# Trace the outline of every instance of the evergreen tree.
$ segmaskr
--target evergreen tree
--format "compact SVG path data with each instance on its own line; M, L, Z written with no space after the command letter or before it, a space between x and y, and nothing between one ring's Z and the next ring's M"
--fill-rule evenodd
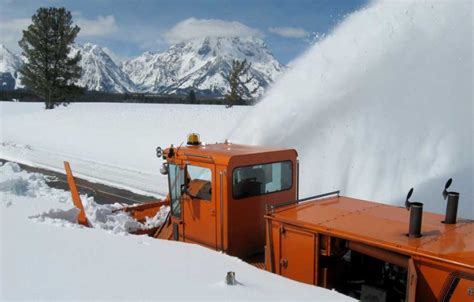
M188 98L191 103L195 103L196 101L196 95L194 90L192 88L189 93Z
M248 75L248 71L249 71L251 67L251 63L248 63L246 59L242 61L237 60L233 60L232 63L231 70L227 73L223 75L229 85L229 89L225 97L228 102L227 107L232 107L236 102L241 101L243 97L251 98L253 93L255 93L258 87L251 91L247 88L247 84L249 84L253 79L253 77Z
M19 44L23 51L22 53L27 59L25 64L21 67L20 72L22 75L22 83L44 100L46 109L51 109L63 101L67 97L81 90L72 83L81 76L81 69L78 64L81 58L79 51L73 58L69 56L72 45L80 29L77 25L73 25L71 13L64 8L58 8L52 7L48 8L40 7L32 17L32 24L25 30Z

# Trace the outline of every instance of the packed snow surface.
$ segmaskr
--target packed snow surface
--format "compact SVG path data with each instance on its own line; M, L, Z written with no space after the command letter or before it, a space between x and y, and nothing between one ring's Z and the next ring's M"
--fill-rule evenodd
M281 77L264 99L235 128L231 136L234 141L256 144L285 146L298 149L301 169L300 185L302 197L339 189L346 195L401 205L409 189L414 186L413 200L424 202L426 209L443 213L446 204L441 195L445 182L453 177L452 189L461 192L459 216L474 218L473 169L474 156L473 95L472 1L376 1L368 7L350 15L329 35L315 45L293 63L291 69Z
M72 300L85 299L89 300L198 299L238 300L243 299L280 299L285 300L308 299L347 301L351 299L335 292L289 280L253 267L235 258L195 245L159 240L144 236L134 236L114 230L88 229L73 223L77 211L73 206L69 192L48 188L42 174L24 172L15 164L8 163L0 167L0 300L24 299L29 300ZM235 271L239 285L227 286L224 281L227 271Z

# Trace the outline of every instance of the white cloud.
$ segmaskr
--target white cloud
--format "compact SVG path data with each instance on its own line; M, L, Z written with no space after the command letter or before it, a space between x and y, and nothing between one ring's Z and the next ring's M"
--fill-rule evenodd
M94 19L89 19L81 17L80 13L74 12L73 14L74 18L73 20L81 29L79 36L84 37L105 36L117 31L118 29L115 19L113 15L103 16L99 16ZM22 30L24 30L32 23L31 18L19 18L17 19L12 19L0 20L0 43L5 45L9 49L15 52L19 52L20 51L18 43L22 36Z
M22 38L22 30L25 30L31 22L31 18L20 18L18 19L14 19L0 20L0 43L5 45L9 49L15 52L19 51L18 41Z
M78 16L75 21L77 25L81 28L79 35L83 37L101 36L105 36L115 32L119 29L116 23L115 18L112 14L107 16L99 16L95 19L88 19Z
M288 38L303 38L309 35L309 32L308 32L302 28L290 27L272 27L268 29L270 30L269 31L280 36Z
M259 30L249 27L242 23L235 21L228 21L217 19L204 19L188 18L178 23L168 31L163 34L163 37L170 43L177 43L207 36L214 37L236 37L251 36L262 37L263 35Z

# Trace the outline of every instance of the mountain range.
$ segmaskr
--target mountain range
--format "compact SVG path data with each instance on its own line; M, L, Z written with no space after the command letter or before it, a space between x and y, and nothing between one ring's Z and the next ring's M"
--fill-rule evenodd
M237 38L221 37L211 38L207 37L177 44L172 46L163 53L153 53L147 52L140 56L131 60L123 62L121 66L123 70L137 86L141 91L166 94L180 93L192 89L214 95L224 95L227 91L228 87L223 75L230 70L234 59L241 60L245 59L252 64L248 75L254 79L248 84L249 90L257 89L256 95L261 95L266 87L284 70L284 66L277 61L261 39L251 37L247 38Z
M247 75L252 79L247 85L248 90L253 92L253 97L261 96L269 85L285 70L285 66L278 62L261 39L253 37L244 38L238 37L206 37L176 44L169 47L165 52L159 53L146 52L135 58L118 63L111 58L106 48L89 43L81 45L75 44L72 50L71 55L80 50L82 57L80 63L82 70L82 75L77 84L90 90L120 93L125 93L186 94L192 89L199 95L210 96L222 96L228 91L228 85L224 76L231 68L233 60L247 60L251 65ZM20 56L14 54L0 44L0 89L12 89L21 88L21 79L19 79L18 69L22 63Z

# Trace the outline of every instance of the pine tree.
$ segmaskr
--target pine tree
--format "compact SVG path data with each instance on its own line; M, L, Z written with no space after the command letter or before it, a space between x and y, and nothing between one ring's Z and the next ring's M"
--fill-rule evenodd
M192 88L189 92L188 96L188 100L192 103L194 104L196 101L196 95L194 90Z
M69 56L72 45L80 29L77 25L73 25L72 17L71 13L64 8L58 8L52 7L48 8L40 7L32 17L32 24L25 30L19 44L23 51L22 53L26 58L26 63L19 69L22 76L22 83L44 100L46 109L52 109L63 101L73 93L77 93L80 89L73 84L81 75L81 69L78 64L81 58L79 51L73 58Z
M225 96L228 103L227 107L232 107L236 102L240 101L244 97L251 98L258 88L258 87L251 91L249 90L247 86L254 78L248 75L248 71L249 71L251 67L251 63L248 63L247 60L240 61L238 60L233 60L232 63L231 70L227 73L223 75L229 85L229 90Z

